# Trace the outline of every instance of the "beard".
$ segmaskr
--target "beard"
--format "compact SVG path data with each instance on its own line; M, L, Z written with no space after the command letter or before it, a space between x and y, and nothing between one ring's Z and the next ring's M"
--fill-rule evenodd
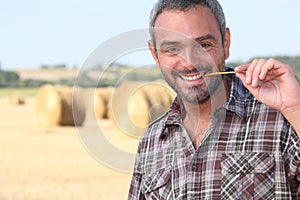
M223 80L221 76L217 76L211 77L206 78L203 84L194 86L188 86L184 84L180 84L183 80L180 75L181 74L190 74L199 72L200 70L194 69L195 70L184 70L180 71L171 69L171 71L169 70L162 70L162 73L165 78L166 81L173 90L177 93L178 97L182 99L184 101L191 104L202 104L209 100L210 98L216 91L219 87ZM202 69L201 70L205 69L210 70L212 69L212 67L206 66L204 67L198 67Z

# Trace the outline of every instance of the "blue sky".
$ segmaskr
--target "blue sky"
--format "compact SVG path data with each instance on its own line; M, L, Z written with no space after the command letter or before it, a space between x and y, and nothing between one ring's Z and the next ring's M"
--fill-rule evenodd
M148 22L148 15L156 0L129 0L125 1L97 0L53 0L49 1L31 0L10 0L1 2L0 7L0 60L2 69L37 68L43 64L53 65L58 64L65 64L70 67L75 65L79 67L83 64L91 52L105 41L121 33L137 29L147 28ZM227 25L231 28L232 40L231 57L228 61L244 61L255 56L300 55L300 11L300 0L261 0L243 1L221 0L227 19ZM147 51L145 58L140 57L139 63L145 62L148 64L150 56Z

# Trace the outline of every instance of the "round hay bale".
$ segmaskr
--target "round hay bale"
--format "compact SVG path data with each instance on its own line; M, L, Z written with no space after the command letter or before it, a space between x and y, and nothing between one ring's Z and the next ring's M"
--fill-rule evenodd
M147 93L142 89L144 88L137 88L132 94L129 98L128 103L128 113L129 117L132 122L134 126L140 127L142 128L147 126L151 120L150 117L149 113L149 109L151 106L151 100L150 102Z
M95 91L94 96L94 112L97 120L98 119L104 119L106 116L106 111L107 109L105 100L103 96L99 93L98 92L100 91Z
M80 126L83 124L85 117L85 105L82 97L80 88L75 88L63 86L54 86L49 84L41 87L38 92L36 99L36 113L38 124L45 126L76 126L74 125Z
M158 83L152 82L148 83L136 82L125 82L117 89L113 96L112 103L112 119L116 127L124 133L135 136L140 136L145 130L148 124L156 119L161 115L168 110L174 96L169 87L165 85Z
M25 97L23 95L19 94L14 94L10 97L9 101L11 105L24 105L25 103Z
M173 98L173 96L170 89L164 85L157 83L152 82L154 83L149 83L145 84L138 88L132 96L130 100L128 109L129 115L134 123L141 127L145 127L151 122L155 120L160 116L166 112L169 108ZM147 106L145 105L139 107L137 103L135 102L143 100L141 101L143 102L147 102ZM143 93L143 99L140 94L140 97L137 95L135 95L139 93ZM144 109L144 112L140 111L137 112L137 109ZM136 114L139 113L138 115Z
M71 87L70 90L73 91L72 96L72 115L73 117L72 122L74 122L75 127L76 126L80 126L84 123L86 115L86 106L83 95L83 91L80 87L76 86L77 87ZM72 123L70 124L72 125Z
M109 106L111 106L111 101L114 90L114 88L112 87L109 87L105 88L97 88L94 94L94 109L95 115L97 119L107 119L109 115L110 110Z

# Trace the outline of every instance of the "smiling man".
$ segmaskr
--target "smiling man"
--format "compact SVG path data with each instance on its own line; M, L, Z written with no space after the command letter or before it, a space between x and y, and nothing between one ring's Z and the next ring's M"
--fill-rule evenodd
M149 126L139 145L133 176L128 198L133 199L295 199L300 198L299 190L300 152L300 125L299 121L300 111L300 86L291 67L274 59L256 59L251 63L242 65L234 69L225 66L225 60L229 57L230 39L230 32L226 25L223 11L219 3L215 0L159 0L151 12L150 28L151 40L148 45L152 55L169 85L173 88L177 95L168 112ZM221 71L235 71L236 75L226 75L206 76L210 73Z

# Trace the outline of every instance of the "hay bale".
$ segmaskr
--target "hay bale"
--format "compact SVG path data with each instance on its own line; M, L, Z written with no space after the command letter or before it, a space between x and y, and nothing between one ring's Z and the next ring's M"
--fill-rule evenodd
M9 101L11 105L24 105L25 103L25 97L23 95L19 94L12 94L14 95L10 96Z
M115 125L119 129L123 132L130 135L136 136L140 136L144 132L147 125L156 119L161 115L168 110L171 103L175 95L168 86L159 83L153 82L148 83L134 82L125 82L117 89L113 96L112 103L112 118Z
M94 95L93 108L96 119L104 119L106 115L106 104L104 99L101 95L96 92L98 91L95 91Z
M40 88L37 94L36 101L36 113L38 124L44 126L81 126L85 119L85 106L80 88L75 88L63 86L44 85L44 86Z
M110 110L112 110L108 107L111 106L111 101L114 90L114 88L113 87L109 87L105 88L97 88L94 94L94 109L95 115L97 119L107 119L109 115Z

